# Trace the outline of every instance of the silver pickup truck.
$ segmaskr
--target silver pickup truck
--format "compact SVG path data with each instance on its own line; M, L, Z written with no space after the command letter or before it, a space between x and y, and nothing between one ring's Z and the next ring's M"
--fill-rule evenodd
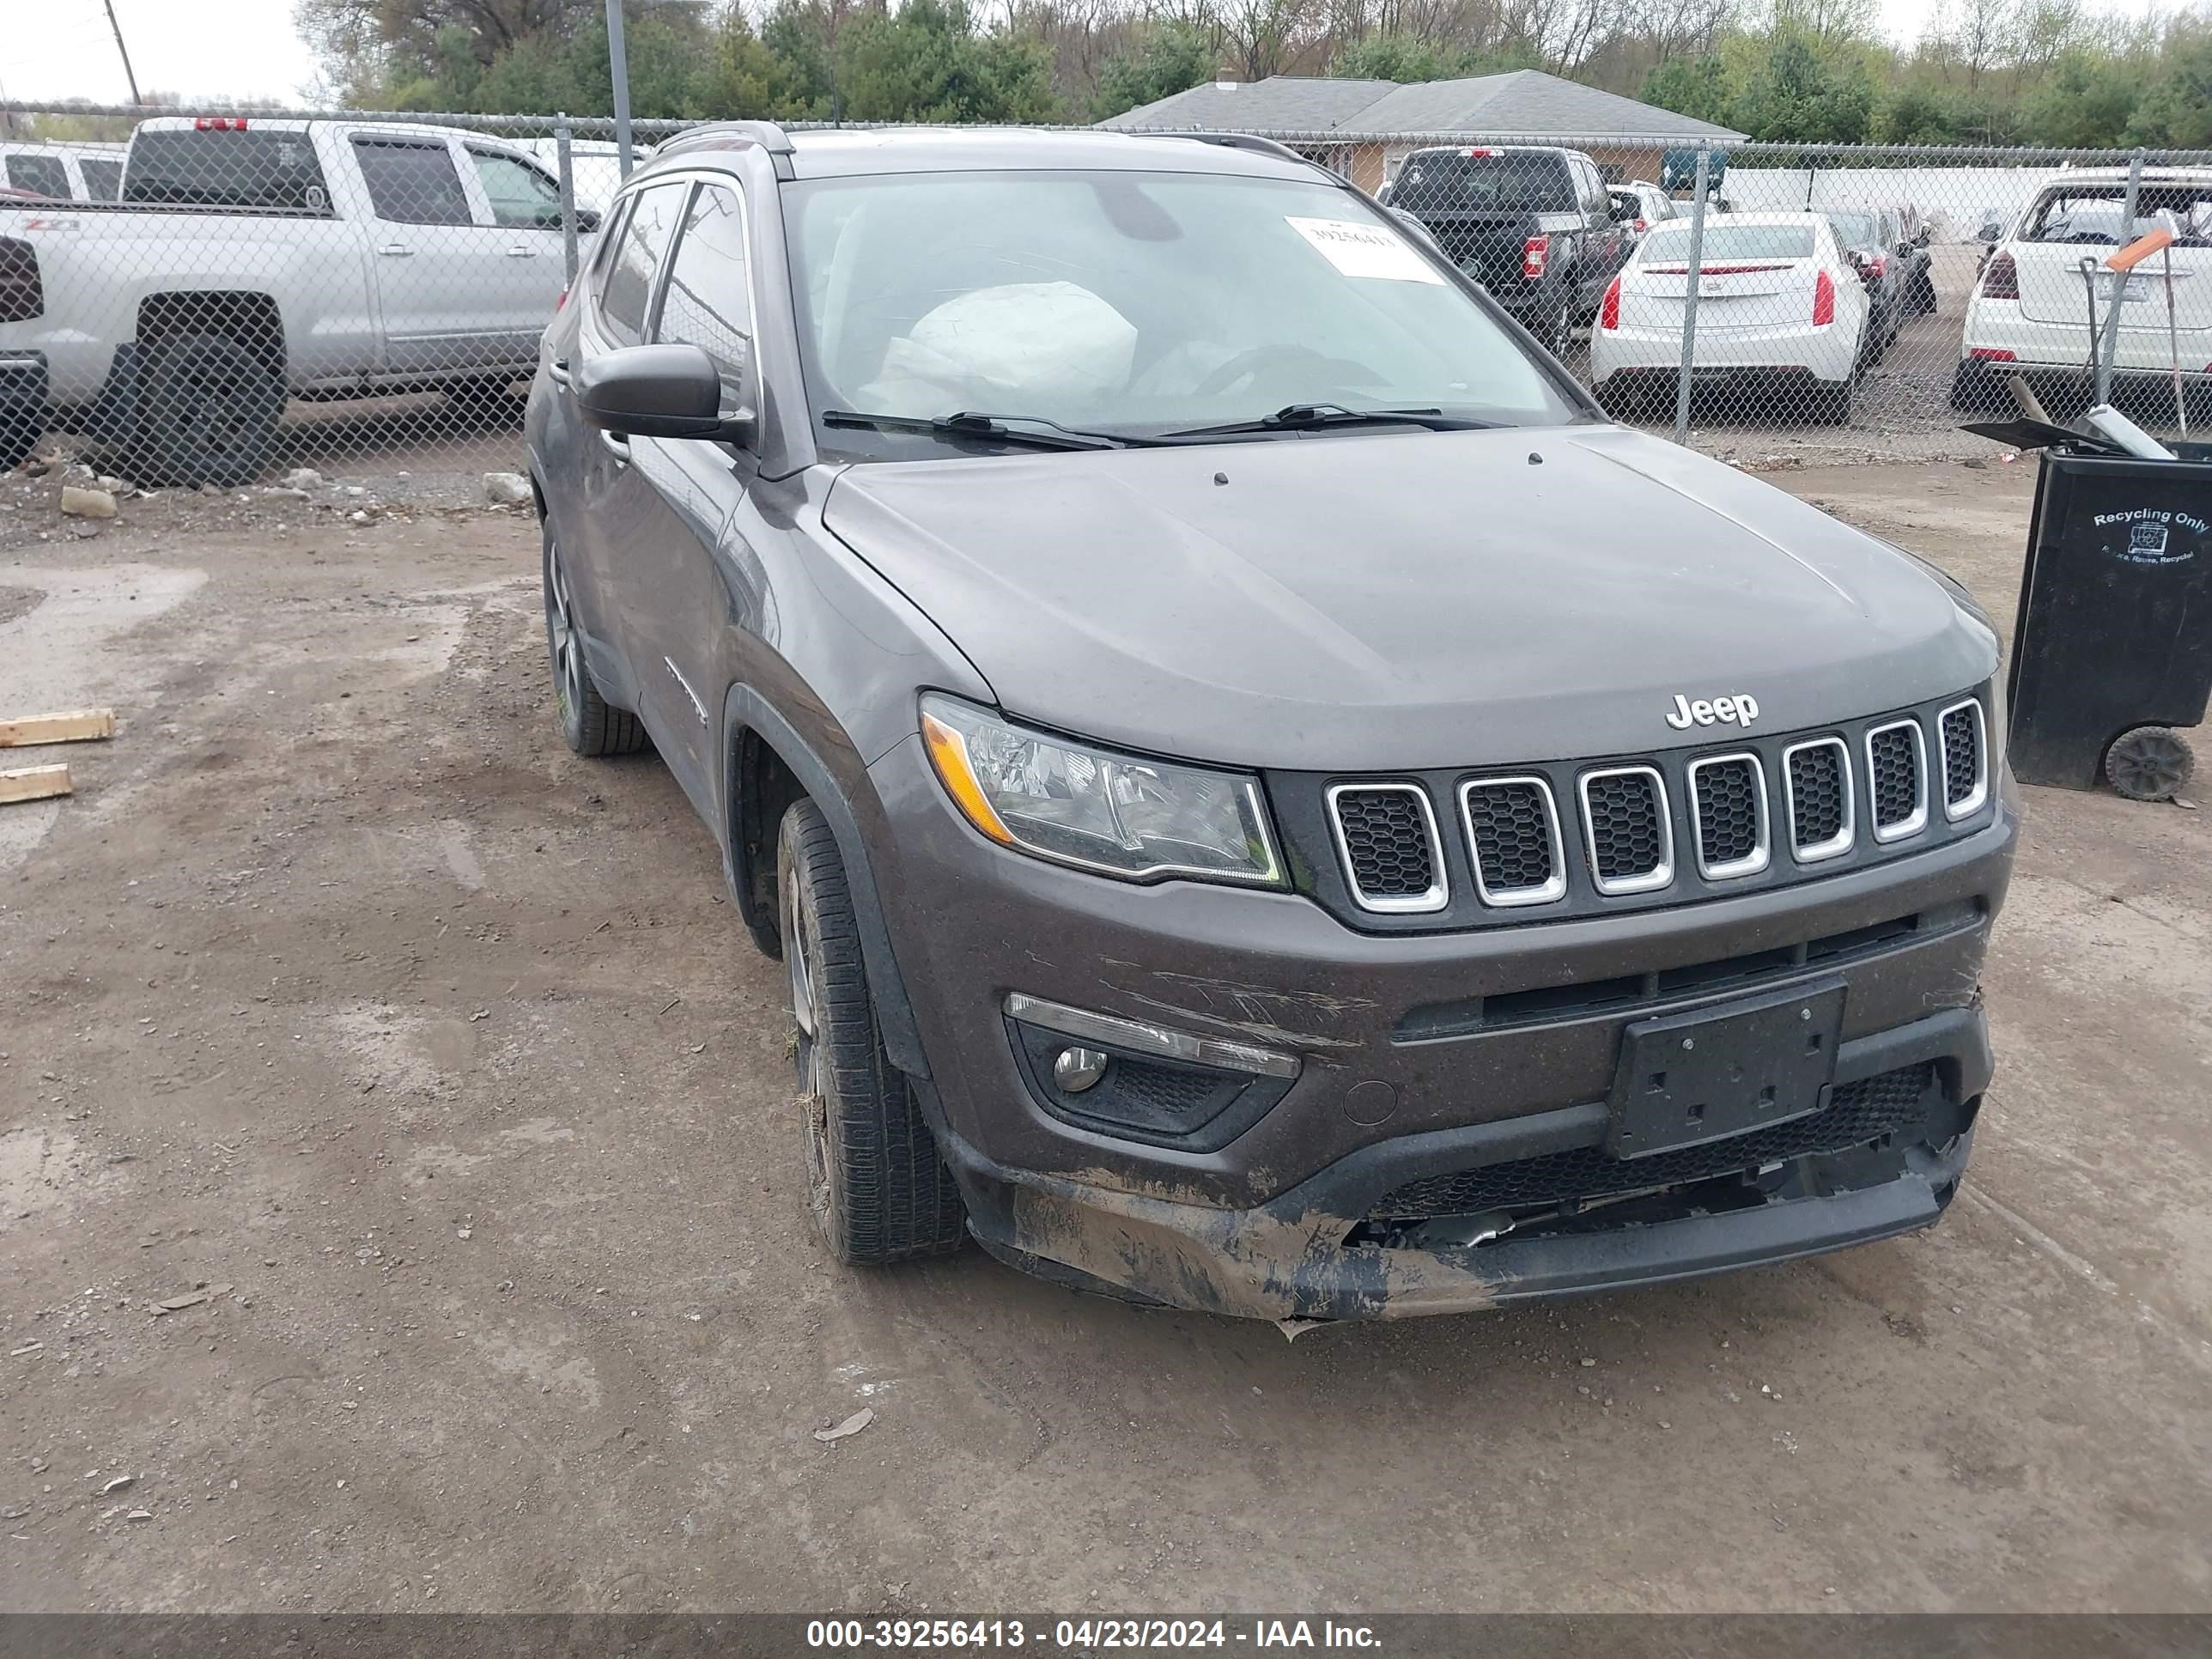
M287 398L338 398L435 387L459 398L498 393L535 367L538 339L566 285L562 210L554 176L526 150L463 131L417 125L252 118L151 118L133 133L118 202L0 205L0 469L16 464L47 429L72 430L119 447L137 475L150 483L239 484L265 467ZM597 215L579 210L579 231L595 228Z

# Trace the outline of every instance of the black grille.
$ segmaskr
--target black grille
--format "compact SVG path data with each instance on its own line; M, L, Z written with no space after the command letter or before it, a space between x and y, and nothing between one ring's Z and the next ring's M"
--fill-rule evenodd
M1665 838L1660 794L1655 777L1646 772L1607 774L1585 781L1585 798L1591 854L1596 875L1604 884L1630 881L1653 874L1665 861Z
M1493 893L1507 894L1544 889L1559 873L1554 862L1553 830L1547 792L1531 781L1472 783L1466 793L1466 812L1479 873L1486 887Z
M1419 900L1436 888L1436 854L1421 797L1409 788L1348 788L1337 793L1334 805L1352 877L1359 896L1366 900Z
M1747 757L1701 764L1694 773L1693 787L1703 861L1709 869L1749 860L1760 851L1763 837L1756 763Z
M1942 716L1942 731L1947 805L1955 808L1973 796L1981 779L1980 732L1975 704L1966 704L1952 709Z
M1368 1212L1371 1220L1388 1221L1480 1213L1495 1208L1545 1205L1695 1182L1811 1154L1840 1152L1920 1126L1932 1068L1923 1063L1835 1088L1829 1107L1803 1118L1710 1144L1623 1163L1596 1146L1546 1154L1407 1183L1388 1194Z
M1846 821L1846 779L1842 750L1834 744L1821 744L1797 750L1789 757L1790 797L1793 811L1792 832L1795 846L1800 849L1826 845L1841 836Z
M1914 816L1920 797L1917 727L1907 723L1889 726L1871 735L1869 744L1875 820L1877 829L1885 830L1904 824Z

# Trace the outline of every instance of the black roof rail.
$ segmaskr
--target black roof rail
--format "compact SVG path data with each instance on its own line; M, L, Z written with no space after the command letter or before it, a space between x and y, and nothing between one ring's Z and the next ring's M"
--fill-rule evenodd
M656 156L696 149L732 148L737 141L757 144L771 155L791 155L794 151L789 136L780 125L763 120L730 120L687 129L655 147Z
M1140 131L1142 136L1175 138L1247 150L1314 167L1322 165L1278 141L1247 133L1206 131L1175 131L1158 130L1145 131Z

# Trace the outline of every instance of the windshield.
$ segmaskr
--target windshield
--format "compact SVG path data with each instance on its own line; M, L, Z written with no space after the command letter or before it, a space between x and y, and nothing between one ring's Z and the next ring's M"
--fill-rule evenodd
M1533 356L1395 226L1348 191L1322 183L1203 173L993 172L908 174L817 180L787 188L787 219L803 352L814 408L928 418L965 410L1042 418L1086 430L1147 434L1258 418L1292 404L1329 404L1356 410L1420 408L1503 424L1557 424L1581 414ZM878 455L942 452L943 439L825 428L824 447Z
M1879 246L1881 240L1871 216L1849 213L1832 213L1826 216L1838 242L1846 246L1865 249Z
M1708 265L1717 261L1750 259L1796 259L1812 257L1814 234L1809 224L1735 224L1710 222L1705 228L1700 252L1701 264ZM1652 232L1642 246L1646 264L1687 262L1691 240L1689 228L1666 227Z

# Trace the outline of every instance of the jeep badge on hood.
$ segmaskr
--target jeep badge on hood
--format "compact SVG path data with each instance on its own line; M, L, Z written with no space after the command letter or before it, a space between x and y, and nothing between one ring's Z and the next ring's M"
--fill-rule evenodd
M1668 725L1680 731L1694 725L1703 726L1721 723L1732 723L1747 728L1758 716L1758 705L1754 698L1747 693L1725 696L1711 700L1689 700L1678 692L1674 698L1674 708L1664 717Z

